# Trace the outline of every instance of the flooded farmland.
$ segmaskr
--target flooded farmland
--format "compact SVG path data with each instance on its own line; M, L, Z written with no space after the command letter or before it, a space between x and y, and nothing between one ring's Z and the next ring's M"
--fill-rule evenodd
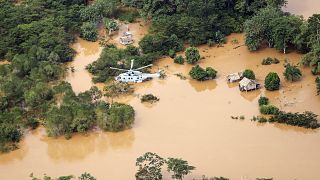
M277 124L259 124L249 121L252 117L259 114L257 101L260 96L270 97L271 103L286 111L301 112L308 110L320 115L320 97L316 96L315 77L311 75L309 68L300 67L303 73L302 80L294 83L286 82L283 78L283 63L287 60L293 63L298 63L302 55L294 52L285 55L274 50L266 48L251 54L243 44L243 34L232 34L228 39L228 43L221 48L204 46L198 47L203 58L198 64L203 67L211 66L219 72L216 80L199 82L190 79L188 75L191 66L174 64L172 58L163 58L156 62L153 71L162 69L167 73L167 78L163 80L157 79L140 84L133 85L136 93L132 96L121 97L118 101L129 103L136 109L136 120L132 129L117 133L105 133L98 130L87 135L76 135L70 140L59 138L55 139L46 137L44 127L26 134L18 150L5 154L0 155L0 179L27 179L30 173L40 176L46 173L52 176L75 174L76 175L86 171L101 179L123 180L134 179L136 158L144 153L149 151L154 152L164 157L181 157L198 168L186 179L200 179L203 174L210 176L224 176L233 179L264 177L273 177L277 180L316 180L320 179L319 169L320 165L320 131L312 130ZM93 85L90 74L85 70L85 66L98 58L102 49L95 43L79 40L72 46L78 53L74 61L67 66L74 67L75 72L67 75L66 79L77 93L87 90ZM250 92L240 92L236 83L228 84L224 76L230 73L240 71L247 68L253 69L259 82L263 84L264 78L269 71L277 72L281 78L282 85L280 91L268 92L263 89ZM141 104L137 96L146 93L152 93L159 97L160 101L152 105ZM146 33L147 25L137 23L129 28L139 34L135 42ZM261 60L267 57L277 57L281 62L275 65L261 66ZM239 116L244 115L246 120L233 120L229 116ZM183 80L176 76L177 72L182 74L188 78ZM229 42L233 39L237 39L239 44L234 45ZM170 179L167 175L163 179ZM118 42L116 37L113 41Z

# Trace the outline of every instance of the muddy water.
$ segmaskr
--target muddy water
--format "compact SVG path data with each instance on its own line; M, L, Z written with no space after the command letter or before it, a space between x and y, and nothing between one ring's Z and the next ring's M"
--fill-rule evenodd
M288 4L286 8L284 8L284 10L290 12L294 14L301 15L303 15L306 19L314 14L319 14L320 12L320 1L316 0L302 0L304 1L298 0L288 0Z
M202 174L230 177L232 179L263 177L271 177L282 180L316 180L320 179L319 169L320 155L320 132L316 130L311 130L276 124L258 124L248 120L253 116L259 114L257 101L260 95L268 96L272 103L288 111L301 111L310 110L320 115L320 97L315 96L315 89L314 78L310 73L310 69L302 67L303 77L301 81L294 83L286 82L282 76L284 59L288 59L291 63L297 63L302 55L293 52L284 55L272 49L264 49L256 53L249 53L244 46L234 49L237 46L243 44L243 35L234 33L228 40L235 38L241 42L237 45L227 44L222 48L202 46L199 49L203 58L199 63L202 67L211 66L218 70L218 76L216 80L203 82L197 82L188 78L184 81L173 75L180 72L186 76L191 66L173 64L171 58L163 58L156 63L153 70L164 69L168 76L165 80L155 80L135 85L135 96L124 97L118 100L129 103L136 109L136 121L132 129L118 133L105 133L98 131L93 132L88 135L76 135L70 141L63 138L54 139L46 137L45 132L43 128L27 133L18 150L7 154L0 155L0 179L26 179L31 172L39 176L45 173L53 176L73 174L79 174L86 171L94 175L99 179L110 179L121 180L134 179L136 157L148 151L155 152L165 157L182 157L198 169L185 179L200 178ZM227 74L245 69L250 68L255 71L258 81L262 83L266 74L271 71L277 72L281 76L282 86L280 91L272 92L267 92L263 89L251 92L240 93L236 83L228 84L224 78ZM73 46L79 53L75 60L71 65L75 67L75 73L66 77L77 93L89 89L92 84L90 80L90 75L84 71L84 66L98 57L101 50L96 44L80 41ZM152 93L161 98L159 102L153 105L141 104L136 96L147 93ZM261 60L267 56L280 58L281 63L277 65L261 66ZM246 120L231 120L230 115L237 116L244 115ZM164 179L169 179L167 174Z

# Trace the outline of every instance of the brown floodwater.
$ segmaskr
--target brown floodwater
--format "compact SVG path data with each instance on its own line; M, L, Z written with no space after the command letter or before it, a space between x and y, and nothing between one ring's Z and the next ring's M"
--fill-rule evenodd
M302 55L294 52L285 55L274 50L266 48L254 53L250 53L245 46L236 47L243 44L243 34L232 34L228 39L228 43L221 48L202 46L198 48L203 58L198 64L203 67L210 66L218 70L218 76L215 80L199 82L190 79L188 75L191 66L174 64L172 58L163 58L156 62L152 70L163 69L168 76L163 80L157 79L143 83L134 85L135 91L134 95L123 97L116 100L131 104L136 112L136 120L132 129L117 133L107 133L96 130L86 135L75 135L70 141L60 137L56 139L46 137L44 128L39 128L35 131L27 132L20 145L20 149L9 153L0 155L0 179L27 179L30 173L40 176L46 173L52 176L73 174L78 175L86 171L101 179L123 180L134 179L136 158L144 153L149 151L154 152L164 157L181 157L198 168L185 179L200 179L203 174L210 176L224 176L233 179L253 179L257 177L273 177L277 180L320 180L320 175L318 171L320 167L320 130L311 130L279 124L260 124L250 121L252 117L259 114L257 101L260 96L270 97L271 103L287 111L300 112L308 110L320 115L320 97L316 96L315 77L311 75L309 68L300 67L303 73L302 80L294 83L286 82L282 76L285 59L293 63L298 63ZM83 68L98 58L101 50L97 43L92 43L80 40L72 46L78 53L74 61L67 66L74 66L76 72L67 74L66 80L70 82L77 93L87 90L91 87L91 75ZM282 83L280 91L268 92L263 89L250 92L240 92L236 83L228 84L225 78L227 74L240 71L247 68L253 69L259 82L263 83L264 78L268 72L274 71L280 75ZM139 95L152 93L161 99L153 105L140 103ZM262 66L261 60L267 57L276 57L282 61L278 65ZM239 116L244 115L246 120L233 120L229 116ZM142 31L135 31L146 33L147 25L136 25ZM177 72L185 75L188 79L182 80L176 76ZM238 45L233 45L229 42L234 38L240 41ZM170 179L167 173L163 179ZM135 27L129 26L133 32Z
M314 14L319 14L320 12L320 1L318 0L288 0L288 4L287 5L284 9L286 11L293 13L293 14L302 15L305 17L303 18L307 18L313 15Z

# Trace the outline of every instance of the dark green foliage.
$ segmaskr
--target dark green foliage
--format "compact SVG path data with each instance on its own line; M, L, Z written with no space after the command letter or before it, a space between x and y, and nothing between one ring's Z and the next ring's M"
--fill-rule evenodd
M301 61L303 65L312 67L311 68L311 70L314 75L320 74L320 45L316 45L311 51L303 56L302 61Z
M206 70L207 77L208 79L212 79L216 78L217 72L216 70L211 67L207 67Z
M260 108L260 113L268 115L275 115L279 112L279 108L276 107L272 105L261 105Z
M206 71L198 65L195 66L191 68L193 69L190 70L189 75L194 79L201 81L206 79L207 75Z
M260 106L264 105L268 105L269 103L269 99L266 97L261 96L258 101L259 105Z
M184 64L184 58L182 56L178 56L174 58L174 63L179 64Z
M91 41L97 41L98 37L98 35L97 28L95 23L87 22L85 22L81 27L81 32L80 37L86 40Z
M142 96L140 100L142 101L140 102L148 102L153 103L160 100L160 99L152 94L146 94Z
M138 11L134 9L126 10L121 10L121 9L117 11L115 16L117 16L115 17L121 21L132 23L139 17L140 17L140 15Z
M177 52L183 50L183 46L182 41L178 39L178 37L174 34L173 34L170 36L169 36L162 34L147 34L149 35L144 36L142 40L139 43L139 45L144 53L158 53L162 55L169 55L169 51Z
M32 174L29 176L33 179L31 180L55 180L53 179L60 180L70 180L75 179L75 177L71 175L67 176L62 176L55 178L53 178L49 176L44 176L42 179L40 178L33 177L33 174ZM95 176L94 178L90 173L86 173L86 172L82 174L77 178L80 180L96 180Z
M283 73L286 79L290 81L297 81L301 78L302 74L300 70L296 65L293 65L289 63L288 63L284 65L285 69L284 73Z
M200 60L200 55L198 49L194 47L190 47L186 49L185 52L186 59L187 63L192 64L194 64Z
M278 90L280 87L280 79L277 73L273 72L271 72L266 76L265 81L265 88L270 91Z
M107 117L103 120L106 120L100 125L104 125L99 127L103 129L103 130L116 132L124 130L130 128L134 122L135 113L133 108L129 105L118 103L113 103L110 107L107 112Z
M320 77L317 77L315 82L316 82L317 91L317 95L320 95Z
M136 159L136 166L138 166L138 171L135 176L137 180L161 180L162 178L161 170L163 165L166 164L167 166L167 171L169 172L173 172L172 179L180 179L182 180L184 176L190 173L192 173L190 172L196 168L194 166L190 166L187 161L184 160L179 158L169 158L166 160L154 153L148 152Z
M173 179L177 179L182 180L184 176L190 173L192 173L190 172L196 168L194 166L190 166L187 161L181 159L175 158L168 158L168 160L166 162L167 166L167 170L168 172L172 172L175 173L171 176L172 178Z
M130 64L132 59L135 59L134 66L133 68L137 68L143 66L151 64L158 56L159 58L159 54L153 53L146 54L140 55L140 54L137 48L133 46L127 46L126 49L118 49L114 47L108 47L104 48L98 60L90 64L86 67L87 70L94 75L93 81L96 82L104 82L108 80L113 79L113 77L119 73L119 71L113 70L109 68L111 67L115 67L127 69L130 69Z
M230 180L228 178L222 177L215 177L209 178L203 175L202 178L202 180Z
M263 59L261 64L264 65L278 64L280 61L276 58L266 57L268 58Z
M80 11L80 14L82 21L97 23L101 22L104 17L114 16L116 10L120 3L120 1L116 0L107 0L109 1L101 0L96 0L95 2L90 5Z
M243 77L245 77L249 79L255 80L255 75L253 71L249 69L246 69L243 73Z
M161 170L163 165L165 162L165 160L161 157L154 153L148 152L136 159L136 166L138 166L138 171L135 175L136 179L139 180L145 180L149 179L156 180L161 180L162 178Z
M253 51L258 50L261 46L263 41L267 41L269 46L269 47L273 47L274 43L274 40L272 30L272 26L271 22L275 19L281 16L281 12L279 8L270 6L260 11L253 17L245 22L244 26L245 36L246 38L245 43L247 46L249 50Z
M281 111L270 119L269 121L272 122L282 123L290 125L302 127L306 128L310 128L315 129L320 127L320 125L317 120L317 115L311 112L297 113L289 113L283 112Z
M276 18L272 21L271 20L272 37L274 41L274 46L277 50L282 51L284 52L282 53L286 53L286 50L290 44L294 44L294 41L296 37L296 35L300 33L300 26L302 25L302 21L301 17L293 16L284 16Z

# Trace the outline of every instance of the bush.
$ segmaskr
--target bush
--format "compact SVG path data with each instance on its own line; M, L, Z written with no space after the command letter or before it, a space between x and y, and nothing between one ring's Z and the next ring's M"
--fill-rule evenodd
M268 105L269 103L269 99L266 97L260 97L258 101L259 105L260 106L264 105Z
M245 77L249 79L255 80L255 75L253 71L249 69L246 69L243 73L243 77Z
M189 73L190 76L194 79L201 81L205 80L214 79L216 77L217 71L210 67L207 67L206 70L205 70L198 65L197 65L193 67L192 68Z
M264 65L278 64L280 61L276 58L266 57L268 58L263 59L261 64Z
M207 67L206 70L207 76L209 79L213 79L216 78L217 72L216 70L210 67Z
M113 103L107 113L107 118L105 123L105 129L104 130L116 132L130 128L134 122L135 113L133 107L129 105L118 103Z
M211 47L215 46L215 41L211 39L210 38L207 42L207 44L210 48Z
M268 115L274 115L278 113L279 112L279 108L276 107L272 105L264 105L260 106L260 113Z
M184 58L182 56L178 56L174 58L174 63L179 64L184 64Z
M299 68L298 70L298 67L294 65L292 65L289 63L288 63L284 66L285 68L285 69L284 73L283 73L286 79L290 81L297 81L301 78L302 74L300 70Z
M168 55L172 58L174 58L176 56L176 52L174 50L170 49L168 53Z
M160 100L160 99L152 94L146 94L142 96L140 100L142 101L140 102L148 102L153 103Z
M200 55L198 49L194 47L191 47L187 48L185 52L187 63L192 64L194 64L200 60Z
M205 80L205 79L207 75L206 71L198 65L197 65L193 67L192 66L191 72L190 70L189 74L193 79L200 80Z
M273 72L271 72L266 76L265 81L265 85L266 89L270 91L279 90L280 86L280 79L277 73Z
M95 23L87 22L85 22L81 27L81 32L80 37L86 40L91 41L97 41L98 37L98 35L97 28Z
M289 113L283 112L281 111L270 119L269 121L271 122L275 122L282 123L290 125L302 127L315 129L320 127L320 125L317 120L317 115L311 112L305 112L301 114L299 113Z

